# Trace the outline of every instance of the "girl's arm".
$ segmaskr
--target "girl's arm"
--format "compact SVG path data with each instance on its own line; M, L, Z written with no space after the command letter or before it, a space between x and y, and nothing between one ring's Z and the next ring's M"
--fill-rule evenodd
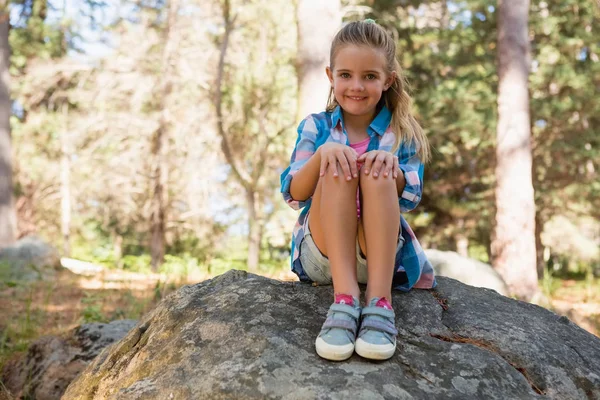
M317 121L311 116L309 116L298 125L298 136L295 147L292 153L290 164L286 170L281 175L281 192L286 203L292 208L296 210L305 207L316 186L319 176L320 155L317 154L316 143L316 139L318 135Z
M320 146L316 151L300 169L295 173L290 185L289 191L292 198L300 201L304 201L311 197L315 190L319 179L319 175L321 159L320 154Z

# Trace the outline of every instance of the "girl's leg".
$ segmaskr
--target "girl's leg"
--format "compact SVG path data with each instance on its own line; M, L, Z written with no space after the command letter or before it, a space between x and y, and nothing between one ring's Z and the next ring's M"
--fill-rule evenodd
M356 193L358 185L358 178L346 182L342 169L338 166L338 177L333 176L330 165L324 176L320 178L313 196L308 222L312 237L319 250L329 259L334 289L334 294L348 294L358 298L360 294L360 290L358 286L356 270L356 244L357 226Z
M368 281L365 298L368 304L373 297L386 297L391 303L391 288L394 271L395 256L400 224L400 211L395 180L391 174L387 177L381 175L376 179L370 174L366 176L362 171L359 175L360 179L361 199L361 215L359 231L359 243L364 253L367 257Z

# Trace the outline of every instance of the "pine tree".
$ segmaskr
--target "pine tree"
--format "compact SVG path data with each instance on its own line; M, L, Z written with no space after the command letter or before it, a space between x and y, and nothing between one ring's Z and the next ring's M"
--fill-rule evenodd
M530 50L528 34L528 20L529 0L506 1L500 0L498 6L498 73L499 77L498 98L498 116L496 154L496 219L495 234L492 246L494 267L502 275L512 293L525 300L530 300L537 291L537 280L535 234L535 208L532 178L532 166L528 82L530 58Z

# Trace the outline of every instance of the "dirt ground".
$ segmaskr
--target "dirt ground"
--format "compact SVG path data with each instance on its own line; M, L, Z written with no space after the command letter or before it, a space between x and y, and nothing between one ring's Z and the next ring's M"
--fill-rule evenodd
M196 283L210 276L197 276L190 282L166 282L163 276L111 272L99 277L87 277L74 275L69 270L63 270L51 281L33 283L26 286L0 287L0 369L6 360L18 353L26 350L30 342L43 335L59 335L85 322L108 322L112 320L125 318L138 319L152 308L164 297L182 285L188 283ZM561 315L565 315L584 329L598 336L600 329L600 290L583 290L579 282L564 280L554 292L551 301L553 310ZM283 280L294 280L293 274L286 271L272 277Z

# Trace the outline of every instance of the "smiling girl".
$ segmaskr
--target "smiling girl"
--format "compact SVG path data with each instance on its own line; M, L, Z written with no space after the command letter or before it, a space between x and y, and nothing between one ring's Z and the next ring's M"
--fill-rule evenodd
M393 289L407 291L413 288L433 288L436 284L432 267L402 214L415 208L421 200L424 163L429 159L429 144L423 131L411 113L411 100L405 89L405 81L395 55L395 43L389 34L372 20L349 23L336 34L331 47L330 64L325 70L332 87L325 113L308 115L298 126L298 136L289 167L281 174L281 191L286 202L294 209L303 209L293 231L292 246L292 269L302 281L333 285L334 301L315 343L317 352L321 357L331 360L345 360L356 351L362 357L379 360L391 358L396 348L395 314L391 304ZM361 308L359 283L366 284L366 307Z

